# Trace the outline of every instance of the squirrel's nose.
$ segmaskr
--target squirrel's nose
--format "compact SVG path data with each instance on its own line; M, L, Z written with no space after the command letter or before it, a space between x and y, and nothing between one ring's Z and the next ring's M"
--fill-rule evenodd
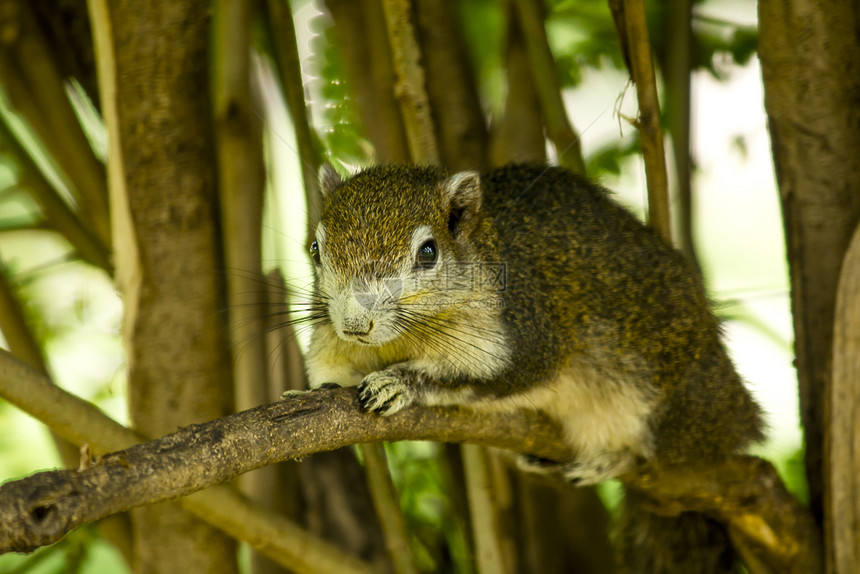
M342 333L349 336L359 337L368 335L372 331L374 324L372 320L365 322L356 318L349 318L344 320L344 328L342 329Z

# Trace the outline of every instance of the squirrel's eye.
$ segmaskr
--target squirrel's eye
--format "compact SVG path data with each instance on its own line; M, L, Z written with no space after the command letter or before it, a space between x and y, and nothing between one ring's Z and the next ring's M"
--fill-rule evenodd
M438 257L438 249L435 240L431 240L425 241L418 249L416 257L416 267L425 269L429 269L433 267L437 261Z
M320 264L320 253L319 246L317 241L313 241L309 248L310 255L315 264L318 265Z

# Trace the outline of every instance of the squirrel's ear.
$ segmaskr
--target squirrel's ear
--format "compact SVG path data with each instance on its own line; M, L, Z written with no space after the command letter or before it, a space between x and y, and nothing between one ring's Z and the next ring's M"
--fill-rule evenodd
M466 209L475 210L479 207L481 199L480 180L480 176L477 171L469 170L457 173L449 177L444 184L444 188L450 202L452 209Z
M457 173L449 177L444 184L444 189L450 208L448 228L454 236L458 235L464 223L470 221L481 205L480 174L476 171L470 170Z
M342 181L341 177L336 171L330 163L326 162L320 166L318 177L319 186L323 197L328 196Z

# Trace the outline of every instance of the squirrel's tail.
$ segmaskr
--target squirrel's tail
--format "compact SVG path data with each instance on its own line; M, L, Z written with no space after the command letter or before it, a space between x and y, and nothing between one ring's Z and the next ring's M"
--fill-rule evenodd
M738 572L736 555L730 543L728 533L724 526L700 513L686 512L676 516L660 516L647 511L643 503L647 503L647 497L627 489L622 504L618 536L622 566L621 571L625 574L734 574Z

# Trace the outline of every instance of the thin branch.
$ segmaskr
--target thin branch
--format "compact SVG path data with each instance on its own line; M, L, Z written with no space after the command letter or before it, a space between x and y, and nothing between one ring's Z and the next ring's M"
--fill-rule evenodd
M434 58L423 59L412 21L412 3L408 0L383 0L382 5L385 16L392 58L398 79L394 92L399 100L410 151L412 162L439 164L442 158L440 154L436 137L437 132L434 128L434 116L426 84L423 65ZM487 508L492 504L488 492L473 488L467 486L469 500L481 499ZM463 458L472 460L471 464L486 466L484 456L476 449L463 451ZM371 480L370 484L373 489L386 488L386 484L378 480ZM441 123L440 117L436 113L436 120ZM424 9L425 15L433 10Z
M9 352L0 349L0 397L48 425L55 433L78 446L88 444L92 453L96 456L127 448L145 439L102 413L97 407L71 394L50 382L47 378L23 363Z
M324 389L179 430L174 434L103 457L97 464L81 471L48 471L0 486L0 523L8 525L0 534L0 552L29 550L55 541L74 528L128 508L186 495L264 465L361 442L419 440L484 444L561 461L571 457L557 426L535 412L491 414L458 408L409 408L389 417L380 417L361 410L355 389ZM821 571L823 560L812 520L807 511L789 494L770 463L754 457L738 456L725 460L673 468L645 466L619 478L624 483L649 495L656 502L653 510L673 514L684 511L704 512L727 522L734 535L742 537L762 563L778 565L782 573ZM81 444L83 429L94 426L103 431L106 423L96 409L56 388L52 393L44 378L4 352L0 352L0 395L30 412L55 415L47 421L63 436ZM104 446L127 442L134 434L109 420L110 431L92 450L104 453ZM71 411L77 426L65 424ZM258 545L275 541L254 539Z
M0 329L12 353L48 378L50 377L42 348L25 316L24 310L13 286L13 279L0 258ZM66 467L74 466L78 460L78 449L54 433L53 439L62 461Z
M269 374L264 324L267 294L260 286L259 279L262 275L262 227L265 178L263 161L262 124L257 111L261 106L255 100L252 89L251 34L252 23L257 19L257 2L217 0L212 3L211 80L218 176L218 197L224 265L227 270L243 269L242 273L228 271L222 280L226 284L229 334L231 340L233 383L236 408L242 409L269 401ZM239 488L253 500L260 503L276 497L281 487L278 483L278 467L270 466L242 477ZM253 572L258 573L273 569L273 565L254 552L251 557Z
M546 143L538 98L532 76L531 67L524 44L522 25L516 14L513 0L507 0L505 4L506 40L504 49L505 85L505 101L503 114L493 122L491 128L490 165L499 166L512 162L546 163Z
M6 272L0 261L0 329L13 354L45 376L46 380L51 386L56 388L50 377L41 347L36 339L32 330L28 325L22 309L6 276ZM116 515L107 521L102 521L99 525L100 532L120 550L128 562L130 558L131 537L128 528L128 515ZM77 465L80 455L77 446L66 440L55 432L51 432L54 442L65 468L72 468Z
M359 445L363 458L370 491L379 522L383 532L388 554L396 574L417 574L418 571L414 564L404 519L388 467L386 454L383 445L379 443L363 443Z
M639 117L635 124L639 132L645 166L648 191L649 215L649 222L665 240L671 243L671 225L666 165L660 121L660 113L654 68L647 28L644 5L643 0L609 0L609 4L632 80L636 84L639 107Z
M382 3L378 0L327 0L325 4L334 22L333 30L343 62L347 85L353 97L361 119L363 135L372 143L375 161L385 163L407 163L410 159L409 148L403 120L395 94L395 71L387 35Z
M412 161L416 163L440 164L440 158L422 64L421 53L411 16L411 2L407 0L383 0L382 4L393 64L398 80L395 86L395 95L399 102ZM385 538L386 546L397 574L406 574L417 571L410 550L402 511L396 501L396 493L388 472L384 451L379 447L363 445L361 450L367 458L366 468L369 487ZM363 443L376 441L358 441Z
M490 474L491 470L486 449L471 445L462 445L461 451L467 488L469 494L468 499L472 521L472 537L474 542L476 568L479 574L498 574L511 573L512 569L505 559L505 554L502 542L504 538L500 529L499 515L500 511L498 501L493 489Z
M671 138L674 170L677 187L678 211L676 218L679 235L677 241L679 249L695 267L699 268L695 249L694 228L694 194L692 177L693 161L691 146L691 89L692 55L694 51L692 28L692 0L677 0L665 5L668 12L668 28L665 39L668 43L663 70L666 97L664 109Z
M297 574L317 574L321 572L336 572L340 574L381 574L365 562L345 552L333 544L317 537L280 515L274 513L268 508L252 502L242 496L234 489L221 485L198 492L181 500L183 507L205 521L235 538L246 542L257 551Z
M67 96L64 83L49 48L32 15L31 9L24 0L1 0L5 31L0 42L0 80L15 111L23 117L49 152L51 157L71 182L81 207L80 213L92 226L94 233L103 244L110 244L110 228L105 169L95 156Z
M261 123L256 114L251 87L251 24L254 19L252 3L221 0L212 4L212 97L218 165L218 196L220 204L221 235L225 268L229 270L242 269L243 273L227 272L226 277L230 331L233 354L234 380L238 409L268 401L267 377L268 373L262 312L266 306L266 292L260 288L259 279L262 275L261 234L263 207L264 174Z
M552 141L560 164L580 174L586 173L579 136L568 118L562 95L558 73L548 41L541 11L541 3L537 0L515 0L517 12L532 70L532 80L535 86L543 118L549 137Z
M5 118L0 115L0 149L16 165L19 185L29 191L31 196L39 206L49 225L65 237L83 260L102 269L111 274L112 270L108 246L85 228L78 217L48 182L33 160L20 144L18 140L6 124Z
M47 376L48 373L41 347L26 322L22 308L13 291L11 283L7 278L6 267L0 259L0 329L12 353L29 365Z
M382 0L395 70L399 81L395 86L395 93L399 101L408 139L410 154L414 163L439 165L439 155L425 83L425 76L421 61L421 54L411 16L411 3L407 0Z

